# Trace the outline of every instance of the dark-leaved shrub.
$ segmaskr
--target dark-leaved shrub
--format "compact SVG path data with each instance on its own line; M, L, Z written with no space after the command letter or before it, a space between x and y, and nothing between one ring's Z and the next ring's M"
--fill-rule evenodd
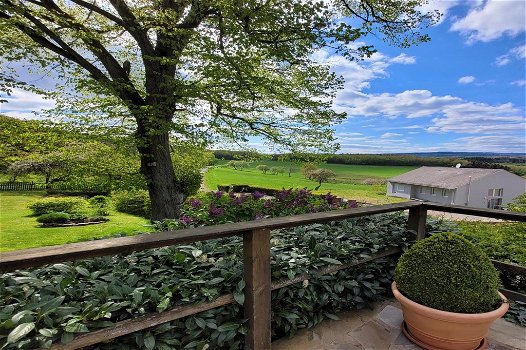
M137 190L133 191L129 191L119 192L113 195L114 204L117 211L130 214L144 217L149 218L151 214L151 204L149 196L147 191L141 190Z
M32 211L33 215L38 216L51 213L58 212L71 213L69 214L77 213L83 210L86 204L86 200L79 198L70 198L52 197L48 197L50 198L45 198L32 203L27 207Z
M51 213L43 214L37 218L37 222L44 224L61 224L67 222L71 217L71 215L67 213L63 212L53 212Z
M491 311L498 307L500 300L498 293L499 281L498 272L482 250L467 240L454 233L446 232L437 234L416 243L400 258L395 271L395 279L398 289L407 297L413 301L432 308L447 311L461 313L478 313Z

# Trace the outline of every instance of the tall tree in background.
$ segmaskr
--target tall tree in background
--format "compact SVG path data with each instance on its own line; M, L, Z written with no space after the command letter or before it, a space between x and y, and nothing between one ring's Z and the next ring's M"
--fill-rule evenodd
M177 189L176 178L170 157L169 134L184 139L215 135L242 142L252 136L262 136L289 149L330 150L333 143L331 126L346 117L331 110L331 99L343 82L324 65L317 64L312 58L317 49L325 48L351 59L360 59L374 52L373 47L356 45L356 40L372 32L381 34L390 42L403 47L429 40L418 31L436 21L436 14L422 13L417 8L426 0L340 0L336 1L262 0L0 0L0 56L4 62L19 61L46 68L60 83L61 90L55 95L63 112L75 112L68 117L93 118L98 125L110 126L119 118L131 120L137 148L141 157L141 171L147 181L152 204L152 220L177 217L183 196ZM0 81L4 90L22 85L16 70L2 70ZM73 103L77 98L85 101L81 108Z

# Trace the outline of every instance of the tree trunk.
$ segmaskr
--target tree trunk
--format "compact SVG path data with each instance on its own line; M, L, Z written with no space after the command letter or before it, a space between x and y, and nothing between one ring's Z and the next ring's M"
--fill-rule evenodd
M138 148L141 158L141 172L147 181L148 189L151 202L151 217L152 221L156 221L166 219L176 219L179 217L184 195L176 190L175 181L175 176L170 153L168 132L160 132L140 137ZM145 142L147 144L140 144Z

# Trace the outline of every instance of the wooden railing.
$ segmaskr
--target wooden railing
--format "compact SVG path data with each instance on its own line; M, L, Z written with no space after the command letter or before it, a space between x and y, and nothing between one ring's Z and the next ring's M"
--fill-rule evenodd
M417 240L425 237L427 210L450 212L508 220L526 222L526 213L520 213L418 202L403 203L283 217L247 222L204 227L119 238L31 249L2 253L0 257L0 270L5 272L23 268L35 267L47 264L124 253L134 251L233 236L243 236L243 260L245 286L244 316L248 321L248 330L245 340L245 349L269 349L271 340L271 291L289 285L307 280L313 276L326 274L399 253L400 249L396 248L387 250L351 264L329 266L289 280L271 281L270 238L272 230L333 221L384 213L409 210L408 224L407 229L415 231ZM234 301L232 294L225 294L211 302L181 306L159 313L154 313L117 323L112 327L95 331L78 336L71 342L65 345L54 344L51 349L77 349L113 339L128 334L231 303ZM526 267L495 262L496 267L509 271L526 274ZM526 295L504 290L510 298L526 301Z

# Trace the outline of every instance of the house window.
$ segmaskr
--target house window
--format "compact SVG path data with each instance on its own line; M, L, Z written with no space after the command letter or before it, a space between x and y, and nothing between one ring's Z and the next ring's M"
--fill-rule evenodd
M436 189L434 188L430 188L430 191L431 195L436 195Z
M497 189L489 189L488 192L488 197L502 197L503 193L503 188L499 188Z
M502 198L492 198L487 200L487 208L492 209L502 209Z
M442 189L442 196L444 197L448 197L448 190L446 189Z
M420 186L419 191L419 193L424 194L425 194L425 187L424 186Z
M405 190L405 186L401 184L396 184L396 192L404 192Z

